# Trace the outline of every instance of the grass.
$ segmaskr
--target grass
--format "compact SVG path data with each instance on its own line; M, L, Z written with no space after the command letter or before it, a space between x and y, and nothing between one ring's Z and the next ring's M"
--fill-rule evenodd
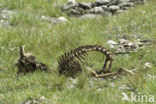
M124 85L128 85L142 93L146 95L154 95L156 100L156 79L150 80L146 78L148 73L156 76L156 67L153 65L156 65L156 46L155 42L151 45L143 49L138 51L136 54L120 55L116 57L113 66L112 70L116 70L119 67L124 67L128 69L136 68L138 72L137 76L125 76L120 79L114 80L104 80L91 78L84 74L76 78L77 81L73 88L68 88L73 84L68 80L70 79L63 76L59 78L59 76L38 71L32 74L28 74L24 76L22 76L17 80L15 76L17 70L14 66L19 56L19 46L24 45L27 52L32 52L36 56L39 61L47 64L50 68L55 70L57 67L57 58L65 52L77 47L81 45L94 44L101 44L109 49L109 46L105 43L110 39L116 41L115 36L130 35L135 35L142 36L148 39L156 40L156 15L155 8L156 3L155 0L149 2L145 5L134 8L128 12L118 15L110 17L104 17L100 19L82 20L77 19L73 18L69 18L58 8L66 0L55 0L48 2L45 0L0 0L0 7L4 9L6 8L15 12L10 20L11 26L7 28L0 28L0 98L0 104L19 104L31 98L40 98L41 96L45 96L45 98L50 100L47 104L67 104L71 103L78 104L109 104L113 103L118 104L130 104L133 102L122 101L122 90L119 90L119 86ZM86 66L92 66L91 69L100 69L104 60L102 55L96 52L90 54L86 61ZM47 22L37 17L43 15L54 17L64 16L68 18L69 22L55 25L51 25ZM148 69L144 69L143 66L145 62L150 62L152 65L152 67ZM115 82L115 87L111 87L108 85ZM126 91L127 95L132 92ZM112 52L115 50L110 49Z

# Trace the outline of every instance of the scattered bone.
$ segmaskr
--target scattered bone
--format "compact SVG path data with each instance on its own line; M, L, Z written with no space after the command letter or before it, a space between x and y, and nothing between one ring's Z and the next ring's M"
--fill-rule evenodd
M149 45L153 42L151 40L143 39L140 38L142 37L134 36L128 36L130 37L126 36L121 37L119 40L118 38L118 42L112 41L114 40L110 40L106 43L111 47L109 48L115 48L116 50L115 54L116 53L117 54L121 54L130 53L137 52L139 48L140 49L141 49L148 45ZM129 38L135 39L133 40L135 41L130 41L130 39Z
M91 73L97 78L105 78L119 75L123 73L124 72L125 72L131 75L137 75L135 73L129 70L122 67L117 71L119 72L109 72L105 74L99 74L95 71L92 70Z
M30 98L20 104L41 104L46 103L47 104L53 101L48 99L47 99L43 96L39 97L41 98Z
M133 75L137 74L132 71L127 69L126 69L122 67L119 69L119 70L123 72L125 72L132 75Z
M119 74L117 73L110 73L102 74L100 75L95 72L97 71L91 71L92 74L97 78L104 78L112 76Z

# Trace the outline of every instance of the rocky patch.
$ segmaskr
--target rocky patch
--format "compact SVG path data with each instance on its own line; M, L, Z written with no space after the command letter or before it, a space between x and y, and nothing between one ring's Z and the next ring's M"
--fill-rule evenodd
M68 15L73 16L82 16L87 14L106 15L106 13L109 17L112 13L112 15L120 13L130 9L132 7L133 7L138 4L144 4L145 2L145 0L97 0L93 2L82 2L76 3L76 1L74 0L68 0L68 2L62 6L62 10L68 13Z
M10 25L9 21L12 16L13 12L14 11L9 11L11 10L3 9L5 10L0 10L0 28L3 27L8 27Z
M115 54L116 53L117 54L121 54L130 53L137 52L139 48L140 49L141 49L148 45L149 45L153 42L151 40L145 39L142 37L136 37L132 35L130 37L124 36L119 38L118 41L119 42L117 42L110 40L106 43L111 47L109 48L115 48L116 50ZM133 41L131 40L132 38L133 40Z

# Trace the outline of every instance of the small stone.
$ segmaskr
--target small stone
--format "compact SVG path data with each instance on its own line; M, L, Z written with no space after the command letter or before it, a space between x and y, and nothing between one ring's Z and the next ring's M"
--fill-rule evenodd
M51 22L49 21L51 21L51 17L47 16L43 16L45 15L41 16L41 19L47 21Z
M124 7L121 9L126 10L130 10L132 8L130 7Z
M76 5L76 1L74 0L68 0L67 5L74 5L72 6Z
M69 78L69 80L73 83L71 84L76 84L77 80L72 78Z
M101 18L103 16L96 14L86 14L84 15L83 15L79 18L82 19L92 19L97 18Z
M151 63L147 62L144 64L144 68L151 68Z
M108 43L106 44L113 45L117 45L118 43L112 40L110 40L106 42Z
M120 9L121 8L134 6L134 3L130 2L123 2L119 4Z
M127 44L129 47L134 46L134 43L130 42Z
M41 100L45 100L45 97L43 96L40 97Z
M102 91L102 88L98 88L97 91Z
M107 10L107 6L105 5L101 6L100 6L103 10Z
M98 0L95 2L96 6L105 5L109 3L109 0Z
M115 48L115 45L119 44L114 41L110 40L108 42L107 40L107 44L111 47L109 48Z
M68 10L74 7L73 5L64 4L62 8L64 10Z
M91 9L92 5L91 3L87 3L81 2L77 5L80 5L78 6L84 9Z
M103 13L104 12L102 8L103 7L95 7L93 8L88 12L92 13L96 13L94 14L99 13Z
M119 0L120 3L125 2L131 2L131 0Z
M58 17L57 19L61 22L67 22L68 20L64 17Z
M125 13L127 11L119 9L116 13L116 14Z
M72 9L71 8L70 13L73 15L80 15L81 14L78 10Z
M112 16L112 13L108 11L105 11L101 14L104 16L108 16L108 17Z
M107 8L112 12L115 12L119 10L119 6L115 5L112 5Z
M123 39L119 39L119 43L122 44L124 44L128 41L124 39Z
M129 90L130 88L125 85L122 85L118 88L121 90Z

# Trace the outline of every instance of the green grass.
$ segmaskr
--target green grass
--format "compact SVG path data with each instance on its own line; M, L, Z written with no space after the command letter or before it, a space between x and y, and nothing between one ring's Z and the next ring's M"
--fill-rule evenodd
M133 88L138 89L138 92L148 95L154 95L156 100L156 79L151 81L146 78L148 73L156 76L156 67L153 66L156 64L156 41L156 11L156 4L155 0L151 1L147 4L143 6L139 6L133 9L126 13L110 17L104 17L100 19L82 20L77 19L69 18L59 9L60 5L66 0L57 1L55 0L48 2L45 0L0 0L0 7L15 11L12 18L10 19L11 27L7 28L0 28L0 97L0 104L19 104L31 98L40 98L41 96L45 96L45 98L50 100L50 104L97 104L131 104L132 102L125 101L121 101L122 97L122 91L117 88L121 85L129 85ZM44 63L48 65L51 69L56 70L57 66L57 58L65 52L77 47L81 45L94 44L101 44L109 49L109 47L106 43L109 39L116 41L115 35L121 36L124 35L137 35L144 36L145 38L154 40L153 44L143 49L138 51L136 54L120 55L115 58L112 70L116 71L115 70L119 67L124 67L128 69L136 68L138 72L137 76L125 76L120 79L114 80L106 80L96 79L89 77L85 74L80 76L76 78L77 82L74 86L74 88L69 88L71 84L67 78L63 76L59 76L38 71L32 74L28 74L24 76L22 76L17 80L15 76L17 69L14 65L16 63L19 56L19 46L24 45L26 51L34 54L39 61ZM96 70L101 68L104 60L102 55L95 52L90 54L86 61L88 63L84 64L88 66L94 66L90 69ZM69 20L69 22L55 25L51 25L48 22L44 21L37 17L38 15L40 16L45 15L53 17L66 16ZM143 66L145 62L149 62L153 65L150 69L144 69ZM115 87L107 86L111 83L115 83ZM56 4L56 6L52 6L52 4ZM110 49L112 52L114 51Z

